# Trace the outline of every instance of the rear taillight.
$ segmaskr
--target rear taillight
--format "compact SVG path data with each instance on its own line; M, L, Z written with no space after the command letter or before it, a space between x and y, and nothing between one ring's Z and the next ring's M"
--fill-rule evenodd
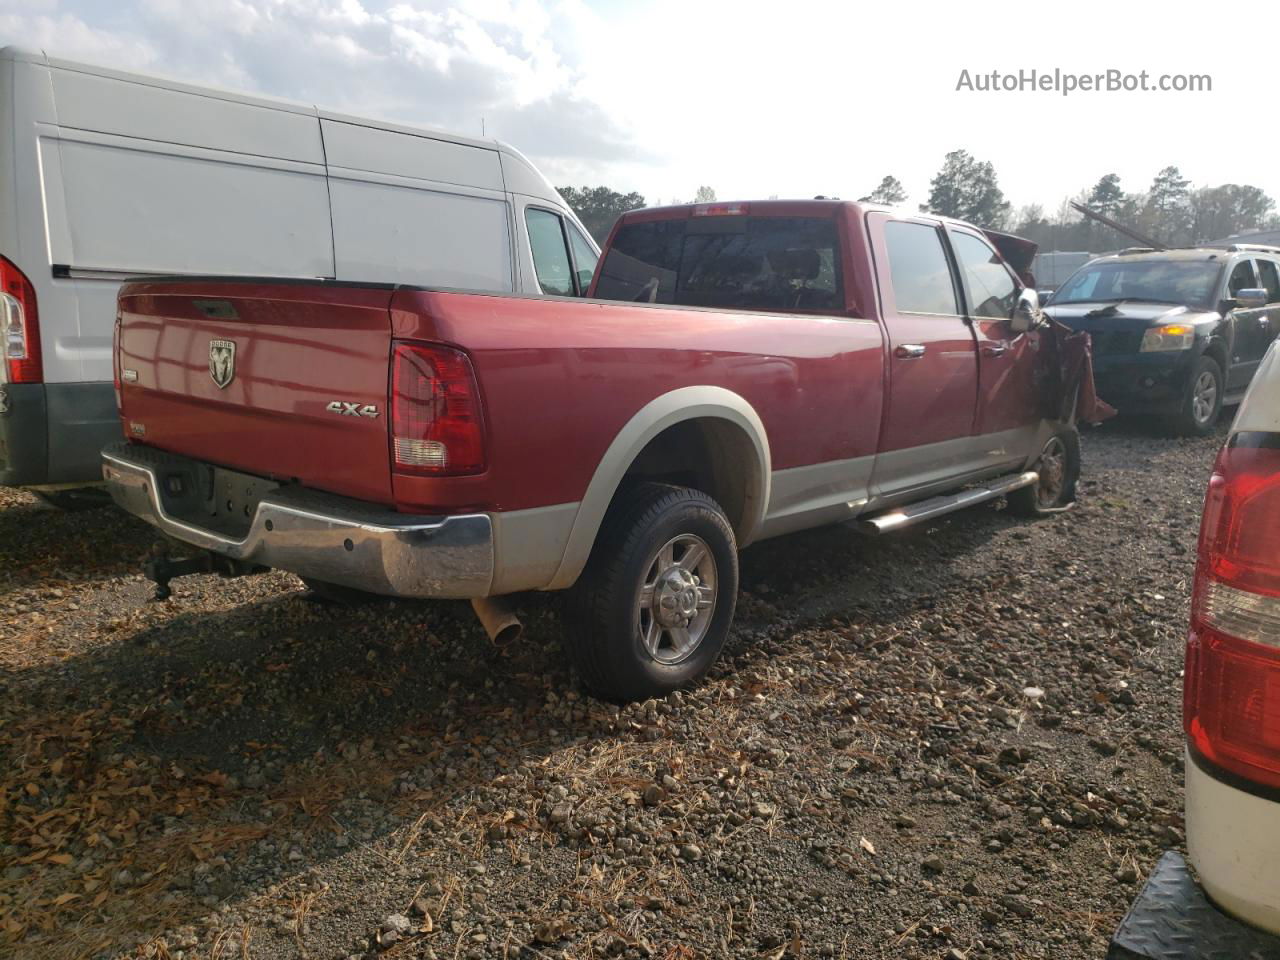
M1184 725L1191 747L1205 759L1228 772L1258 784L1280 788L1280 433L1243 433L1233 437L1217 459L1205 501L1187 652L1184 699Z
M8 383L40 383L43 378L35 289L25 275L10 261L0 257L0 356L3 360Z
M454 475L480 473L485 469L483 422L478 388L470 360L460 351L442 346L397 342L393 346L391 391L393 466L397 472L431 475Z

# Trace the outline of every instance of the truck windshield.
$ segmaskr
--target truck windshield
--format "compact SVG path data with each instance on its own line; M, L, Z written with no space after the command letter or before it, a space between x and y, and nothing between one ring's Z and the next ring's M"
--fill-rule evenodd
M621 226L606 254L595 294L601 299L756 310L837 312L844 306L835 222L829 219L735 216L712 217L633 223Z
M1205 308L1209 307L1221 272L1221 262L1205 260L1144 260L1140 261L1104 261L1086 265L1070 277L1052 298L1051 303L1057 305L1071 303L1131 300L1160 302Z

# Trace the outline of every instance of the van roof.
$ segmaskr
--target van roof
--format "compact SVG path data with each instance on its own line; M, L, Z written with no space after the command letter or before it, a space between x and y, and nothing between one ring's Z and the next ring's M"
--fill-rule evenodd
M0 47L0 60L28 62L83 73L234 102L311 115L325 119L431 138L499 152L509 157L524 168L519 185L507 187L512 191L562 200L552 185L519 150L498 139L470 137L424 125L408 124L329 110L315 104L262 94L251 94L211 85L196 84L169 77L125 71L114 68L59 58L42 51L15 45Z

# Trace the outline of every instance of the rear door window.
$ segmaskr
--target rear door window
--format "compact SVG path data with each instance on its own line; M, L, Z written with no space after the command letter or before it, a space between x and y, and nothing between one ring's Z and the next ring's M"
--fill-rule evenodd
M887 249L894 302L899 313L933 314L955 316L960 312L952 273L938 228L925 224L902 221L887 221L884 226L885 245Z
M708 217L626 224L618 230L601 269L596 295L604 299L740 309L809 312L840 312L844 305L836 226L833 220L803 217L712 216Z
M572 266L560 215L538 208L528 207L525 214L535 271L540 289L545 294L557 296L574 296L575 292Z
M998 253L990 246L978 237L962 232L952 231L950 235L964 282L970 316L998 319L1009 319L1012 315L1018 294L1018 286Z

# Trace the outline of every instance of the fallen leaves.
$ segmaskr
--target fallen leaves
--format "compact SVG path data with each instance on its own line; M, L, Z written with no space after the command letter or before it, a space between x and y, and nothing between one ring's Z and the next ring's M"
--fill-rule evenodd
M60 916L88 915L110 905L112 879L136 863L146 863L145 884L161 884L169 874L211 859L221 850L259 838L266 828L238 824L224 829L204 821L203 829L173 830L174 820L184 822L197 809L204 818L215 814L233 795L229 775L217 770L202 771L127 750L136 719L108 701L78 713L31 712L15 715L0 726L0 754L16 759L0 770L0 834L19 851L10 863L33 868L6 904L0 927L0 943L20 941L33 931L54 931ZM80 859L89 857L90 869L75 871Z

